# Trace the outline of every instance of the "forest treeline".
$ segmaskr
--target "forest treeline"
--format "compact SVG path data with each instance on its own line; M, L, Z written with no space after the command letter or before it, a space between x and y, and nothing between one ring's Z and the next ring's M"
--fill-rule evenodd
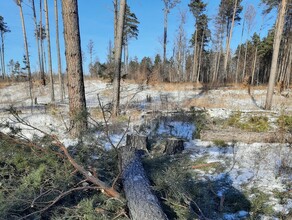
M259 32L253 32L256 21L256 10L252 4L244 5L242 0L220 0L217 15L211 19L206 11L207 3L202 0L189 0L188 8L194 19L194 27L192 37L188 40L185 28L186 18L186 12L180 11L180 21L176 31L176 37L172 46L168 45L168 18L172 10L181 4L181 0L163 0L163 31L162 54L157 54L154 58L145 57L140 60L132 54L133 59L129 59L128 49L132 40L139 38L139 32L140 24L139 19L130 7L126 0L113 0L113 7L114 18L112 23L114 40L109 41L107 59L104 63L94 60L94 42L90 40L86 48L81 48L77 0L72 1L74 13L67 11L67 2L61 0L62 10L58 9L58 0L54 0L54 10L48 7L48 0L15 0L16 5L19 9L22 27L25 53L22 62L10 60L6 66L5 53L5 36L11 34L9 25L4 21L4 17L0 16L1 46L0 52L2 79L25 80L29 82L29 92L32 106L35 98L33 87L34 82L45 86L49 83L51 94L51 102L55 102L54 86L56 78L53 73L51 43L50 16L54 15L55 27L58 73L58 82L61 86L59 99L63 103L66 80L68 92L70 109L74 112L86 112L86 107L84 91L84 49L90 56L89 75L93 77L111 79L113 86L112 114L117 116L119 112L120 90L120 81L122 77L141 83L174 82L190 82L217 85L224 85L232 83L242 83L249 86L253 85L268 84L265 108L271 109L274 86L278 84L281 90L288 88L291 82L292 51L291 37L291 23L292 19L291 8L291 0L262 0L262 24ZM39 69L32 74L26 29L27 25L34 25L35 48L38 52L37 62ZM66 62L66 72L62 73L62 65L59 36L59 11L61 11L64 30L64 35ZM269 30L267 36L261 36L266 17L272 10L277 11L277 17L273 28ZM29 5L33 15L33 23L29 22L23 11L23 4ZM240 37L240 43L234 53L230 48L233 37ZM241 36L233 36L234 28L237 24L242 24ZM247 32L248 39L243 43L243 35ZM212 21L215 28L212 32L209 27ZM166 50L172 51L171 57L167 56ZM79 104L72 101L69 97L74 97ZM86 114L84 114L84 125L86 125ZM72 20L67 17L72 15Z
M207 3L201 0L191 0L188 6L195 20L193 34L191 39L187 39L184 25L186 21L186 12L180 12L180 23L177 29L174 44L171 49L172 53L170 57L166 56L167 39L167 21L170 11L181 3L177 0L163 0L164 6L164 27L163 54L158 54L154 57L145 57L140 60L132 53L129 61L128 49L130 39L139 38L139 20L128 4L126 8L123 41L123 50L122 75L126 78L145 82L196 82L217 84L222 83L245 83L249 81L252 85L266 84L269 79L273 50L274 32L276 23L266 36L261 36L262 26L258 32L253 32L255 22L262 23L261 26L265 25L265 16L274 8L279 9L279 1L263 0L262 21L255 21L256 11L253 5L249 4L244 5L242 0L232 1L221 0L216 17L211 19L206 11ZM45 51L45 42L50 42L50 32L47 18L50 14L37 13L38 9L50 12L46 4L42 5L42 2L28 1L27 5L31 3L34 17L35 35L38 51L38 61L39 70L33 74L40 77L45 86L45 75L51 76L50 63L51 56L49 51ZM276 81L287 89L291 81L291 2L288 0L288 4L278 60L277 75ZM5 36L10 34L9 24L4 21L4 17L0 16L1 40L1 69L2 77L22 78L28 75L24 73L28 66L26 54L21 61L5 60ZM92 77L112 78L114 65L113 45L109 42L107 61L102 63L93 59L94 43L91 39L86 48L83 48L83 53L88 53L90 58L89 73ZM242 32L241 36L234 36L241 39L235 52L230 53L230 43L232 39L233 26L241 24ZM58 24L58 14L57 1L55 1L55 14L56 24ZM216 28L212 33L209 27L211 21ZM241 41L244 33L248 36L245 42ZM116 20L118 10L114 10ZM119 6L114 0L114 7ZM47 74L44 69L48 69Z

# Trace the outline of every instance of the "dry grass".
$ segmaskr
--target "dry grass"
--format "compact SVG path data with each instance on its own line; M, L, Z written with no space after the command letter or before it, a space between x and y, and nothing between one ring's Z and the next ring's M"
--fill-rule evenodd
M5 88L11 85L11 83L9 82L0 81L0 89Z
M216 100L216 101L207 96L203 96L205 97L202 97L194 99L190 99L186 100L182 103L182 107L185 108L195 107L206 108L227 108L228 106L226 102L223 100L226 98L222 97L218 97Z
M180 83L159 83L151 84L153 90L173 91L177 91L178 90L183 91L187 91L197 89L202 87L202 85L201 84L197 84L188 82L182 82Z
M133 121L135 121L140 120L141 116L141 111L136 109L131 109L127 115L130 116L130 120Z

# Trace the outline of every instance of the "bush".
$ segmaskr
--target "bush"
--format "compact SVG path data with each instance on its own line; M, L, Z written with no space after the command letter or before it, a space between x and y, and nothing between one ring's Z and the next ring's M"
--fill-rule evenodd
M0 219L7 219L11 220L23 218L28 219L111 219L117 216L125 207L125 203L115 200L111 200L99 191L87 189L81 190L73 190L77 187L87 186L90 187L90 183L84 182L82 176L75 172L74 168L69 162L52 143L49 137L35 139L33 143L21 141L15 138L14 141L10 140L0 140ZM88 163L94 166L95 162L101 165L96 166L96 170L103 180L109 183L118 173L116 160L114 160L113 152L95 151L95 153L99 153L100 158L92 162L91 156L94 151L86 150L88 147L80 144L83 150L79 150L74 156L79 163L87 169L89 169ZM61 194L70 190L64 196L58 199ZM35 146L43 146L41 149ZM107 160L110 156L113 160ZM107 210L105 211L98 211L96 210ZM58 201L53 204L54 200Z
M250 116L247 120L243 120L241 112L235 112L229 117L227 121L227 125L234 127L239 128L246 131L260 132L264 132L269 130L270 128L269 124L268 117L264 116Z
M281 114L278 119L277 122L277 123L279 127L280 128L286 131L291 132L292 132L292 116L290 115Z

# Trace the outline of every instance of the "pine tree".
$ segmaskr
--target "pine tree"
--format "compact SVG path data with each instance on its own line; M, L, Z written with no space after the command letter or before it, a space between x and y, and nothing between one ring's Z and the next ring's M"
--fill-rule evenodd
M84 83L82 63L82 59L81 46L79 25L78 8L77 0L62 0L62 10L64 29L64 34L66 53L66 59L68 79L69 110L70 114L70 132L73 137L79 137L87 128L87 114Z
M224 60L224 67L223 71L226 81L228 77L227 74L228 69L227 68L229 57L230 42L231 42L234 24L235 22L239 22L241 20L240 16L239 16L242 10L243 9L241 5L240 6L242 0L221 0L219 7L219 12L218 16L221 17L221 20L226 29L226 50Z
M131 12L130 7L127 5L126 4L125 17L123 33L123 38L124 56L125 74L126 76L128 73L128 50L129 40L133 38L137 40L139 32L138 28L138 24L140 23L137 18L135 14L136 13Z
M273 48L273 52L272 61L269 79L269 82L267 90L267 94L266 98L265 109L270 110L272 106L272 99L274 90L276 75L277 74L278 58L279 52L282 35L284 27L285 16L287 7L287 0L282 0L279 4L278 16L277 18ZM269 7L274 6L275 2L279 2L277 1L271 1L263 0L263 2L265 2L271 6Z

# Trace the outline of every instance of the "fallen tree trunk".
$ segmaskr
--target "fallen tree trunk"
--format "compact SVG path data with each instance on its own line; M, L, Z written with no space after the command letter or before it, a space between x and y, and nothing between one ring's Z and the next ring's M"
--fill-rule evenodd
M151 188L150 183L142 165L139 154L136 150L136 146L135 146L127 141L128 145L121 148L121 158L122 178L123 186L125 194L127 201L127 205L129 209L131 219L136 220L147 220L151 219L160 220L166 220L167 217L162 210L160 203L156 196L153 192ZM141 145L139 148L141 149Z
M290 133L262 132L251 132L239 130L233 130L223 129L221 130L205 130L200 133L201 140L206 141L215 141L219 140L227 142L231 142L235 141L237 142L252 143L260 142L261 143L272 143L291 142L292 140L292 134Z

